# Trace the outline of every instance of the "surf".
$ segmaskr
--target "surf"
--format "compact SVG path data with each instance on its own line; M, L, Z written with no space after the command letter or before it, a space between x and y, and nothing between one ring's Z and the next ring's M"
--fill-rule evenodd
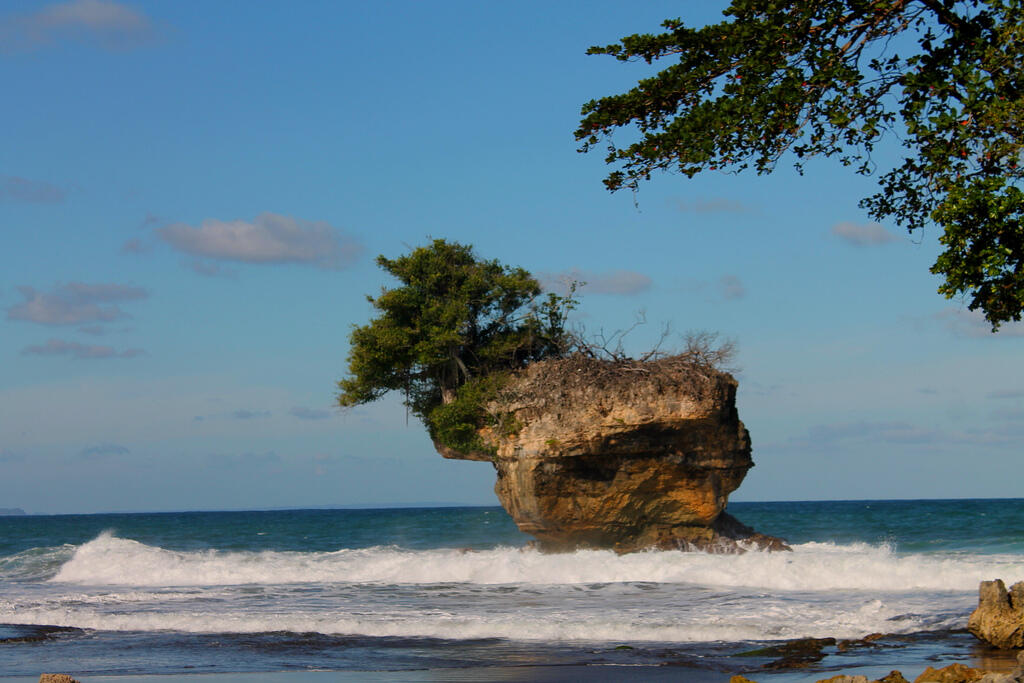
M817 592L841 590L864 591L975 591L980 580L993 577L1024 577L1024 558L1018 555L977 555L953 553L898 553L891 545L814 543L796 544L791 553L748 552L737 556L673 551L657 551L618 555L610 551L585 550L562 554L544 554L531 549L504 547L475 551L452 549L411 550L391 545L323 552L202 550L184 551L159 548L106 532L78 547L48 580L67 584L153 587L315 583L390 584L566 585L571 584L627 583L686 584L714 588Z

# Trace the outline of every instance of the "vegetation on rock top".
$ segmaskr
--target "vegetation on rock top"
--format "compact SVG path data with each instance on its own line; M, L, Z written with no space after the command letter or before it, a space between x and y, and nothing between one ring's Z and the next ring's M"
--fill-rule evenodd
M597 387L608 381L633 383L642 375L673 383L686 382L698 397L719 374L720 368L732 358L732 343L716 344L716 335L701 333L688 335L684 351L671 355L655 349L636 360L625 355L621 341L627 330L587 343L581 332L567 330L567 316L576 306L574 283L566 296L542 292L538 281L525 270L477 257L470 246L438 239L395 260L380 256L376 263L401 282L401 287L384 288L378 297L367 297L379 314L366 325L352 327L347 376L338 383L338 403L344 408L372 402L390 391L402 391L406 407L425 424L433 441L460 453L494 453L494 445L483 443L479 431L486 426L501 436L515 433L521 426L513 412L497 408L513 399L505 390L516 373L531 364L547 360L543 384L553 391L581 381ZM531 393L543 393L549 390L529 383ZM516 391L528 386L519 382Z
M475 432L489 420L483 407L510 372L541 359L565 356L571 350L571 337L566 328L566 317L575 304L573 296L543 295L539 283L528 271L477 257L470 246L438 239L394 260L379 256L376 263L401 282L400 287L384 288L379 296L367 298L380 314L364 326L355 326L350 336L347 377L338 382L338 403L345 408L374 401L390 391L402 391L407 408L425 423L433 439L457 451L484 449Z

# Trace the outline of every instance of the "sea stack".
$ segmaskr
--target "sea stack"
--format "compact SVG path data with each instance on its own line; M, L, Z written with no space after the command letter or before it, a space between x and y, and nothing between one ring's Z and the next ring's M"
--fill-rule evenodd
M758 534L724 512L729 494L738 487L753 464L749 434L737 414L735 403L737 383L732 376L682 355L651 360L605 360L579 355L534 363L519 371L488 406L492 424L479 431L488 451L463 453L435 444L445 458L492 461L497 471L496 495L522 531L535 536L543 549L611 548L622 553L650 548L737 552L753 546L773 550L788 549L782 540Z

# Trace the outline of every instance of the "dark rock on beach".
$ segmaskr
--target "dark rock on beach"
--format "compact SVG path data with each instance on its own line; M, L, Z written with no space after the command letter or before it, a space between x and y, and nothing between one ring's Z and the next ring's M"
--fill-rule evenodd
M1015 649L1024 648L1024 581L1014 584L1008 591L1001 579L981 582L979 589L979 606L970 616L967 629L978 638L1000 649Z
M782 669L802 668L819 661L825 657L824 648L836 645L836 638L803 638L789 641L782 644L767 647L741 653L735 656L746 657L773 657L772 661L764 664L762 668L771 670Z

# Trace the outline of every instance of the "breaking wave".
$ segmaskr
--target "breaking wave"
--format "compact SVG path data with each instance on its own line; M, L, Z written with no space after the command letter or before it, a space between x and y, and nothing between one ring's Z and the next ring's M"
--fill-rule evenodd
M788 591L975 591L980 580L998 577L1011 580L1024 577L1024 559L1019 555L978 555L950 553L900 555L886 545L813 543L797 545L792 553L749 552L740 556L662 551L618 555L609 551L581 551L565 554L545 554L529 549L503 547L480 551L462 551L454 549L412 550L383 546L327 552L299 552L177 551L151 546L105 533L75 549L49 581L88 585L154 587L313 583L441 584L445 583L550 585L637 582L697 585L712 588ZM68 548L49 551L41 565L51 568L58 558L67 558Z

